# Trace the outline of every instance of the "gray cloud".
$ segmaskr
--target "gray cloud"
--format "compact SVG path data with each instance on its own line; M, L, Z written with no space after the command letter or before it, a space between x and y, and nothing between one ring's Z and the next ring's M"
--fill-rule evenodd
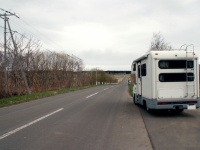
M32 31L37 35L36 39L43 41L45 46L55 49L59 47L59 50L65 51L70 54L74 54L83 59L87 68L100 67L103 69L129 69L132 61L141 55L148 51L153 33L156 32L161 32L165 38L174 48L178 48L183 44L188 44L193 43L198 53L200 54L200 45L199 41L200 33L199 29L200 19L199 15L200 13L200 1L196 0L172 0L164 1L156 0L152 1L146 0L68 0L42 0L35 0L31 1L23 0L10 0L4 1L0 0L1 6L3 8L9 10L11 9L20 15L21 19L29 23L33 27L37 29ZM26 29L23 21L12 18L13 22L12 27L16 30L27 32L32 29ZM15 23L20 24L21 28L18 27ZM0 36L1 38L4 33L0 30L2 34ZM0 22L3 27L3 20ZM51 42L46 42L48 38Z

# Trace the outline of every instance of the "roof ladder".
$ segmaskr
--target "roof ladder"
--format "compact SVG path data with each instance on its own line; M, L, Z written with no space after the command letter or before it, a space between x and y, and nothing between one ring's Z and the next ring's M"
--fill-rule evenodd
M188 95L191 94L193 98L195 95L195 82L194 77L195 79L194 74L194 46L195 45L191 44L185 47L187 48L185 49L186 53L186 87L187 93L186 97L190 96ZM188 69L189 60L193 60L193 68L191 68L189 67ZM191 46L193 47L192 50L188 50L188 47ZM190 74L188 73L192 73L192 75ZM191 55L192 53L192 57Z

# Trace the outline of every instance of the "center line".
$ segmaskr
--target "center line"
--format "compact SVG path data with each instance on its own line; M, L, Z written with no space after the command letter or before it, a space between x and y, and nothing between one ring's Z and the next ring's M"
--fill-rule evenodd
M90 95L85 98L87 98L91 97L99 93L97 92L95 93Z
M24 125L9 132L4 134L1 136L0 135L0 140L4 139L4 138L9 136L23 129L36 123L52 115L56 113L58 113L58 112L63 110L63 108L61 108L57 110L44 116L37 119L29 123Z

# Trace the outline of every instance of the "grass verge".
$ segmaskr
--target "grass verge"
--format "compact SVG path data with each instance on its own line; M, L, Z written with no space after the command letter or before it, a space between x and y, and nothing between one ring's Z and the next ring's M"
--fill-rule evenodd
M130 84L128 86L130 96L134 97L133 96L133 86L134 85Z
M88 88L96 86L94 85L92 86L87 86L74 88L66 89L59 90L49 91L37 93L33 93L29 95L17 96L6 98L0 99L0 108L3 107L12 105L21 103L30 101L42 98L56 95L70 92L79 90Z

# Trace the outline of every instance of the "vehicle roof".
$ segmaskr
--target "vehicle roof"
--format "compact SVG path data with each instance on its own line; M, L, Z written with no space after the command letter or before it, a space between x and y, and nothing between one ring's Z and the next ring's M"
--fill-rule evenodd
M144 55L140 57L133 61L133 63L140 61L144 59L145 59L150 56L153 59L157 58L160 59L187 59L185 58L191 59L198 58L197 54L193 51L177 50L163 50L161 51L152 51L148 52Z

